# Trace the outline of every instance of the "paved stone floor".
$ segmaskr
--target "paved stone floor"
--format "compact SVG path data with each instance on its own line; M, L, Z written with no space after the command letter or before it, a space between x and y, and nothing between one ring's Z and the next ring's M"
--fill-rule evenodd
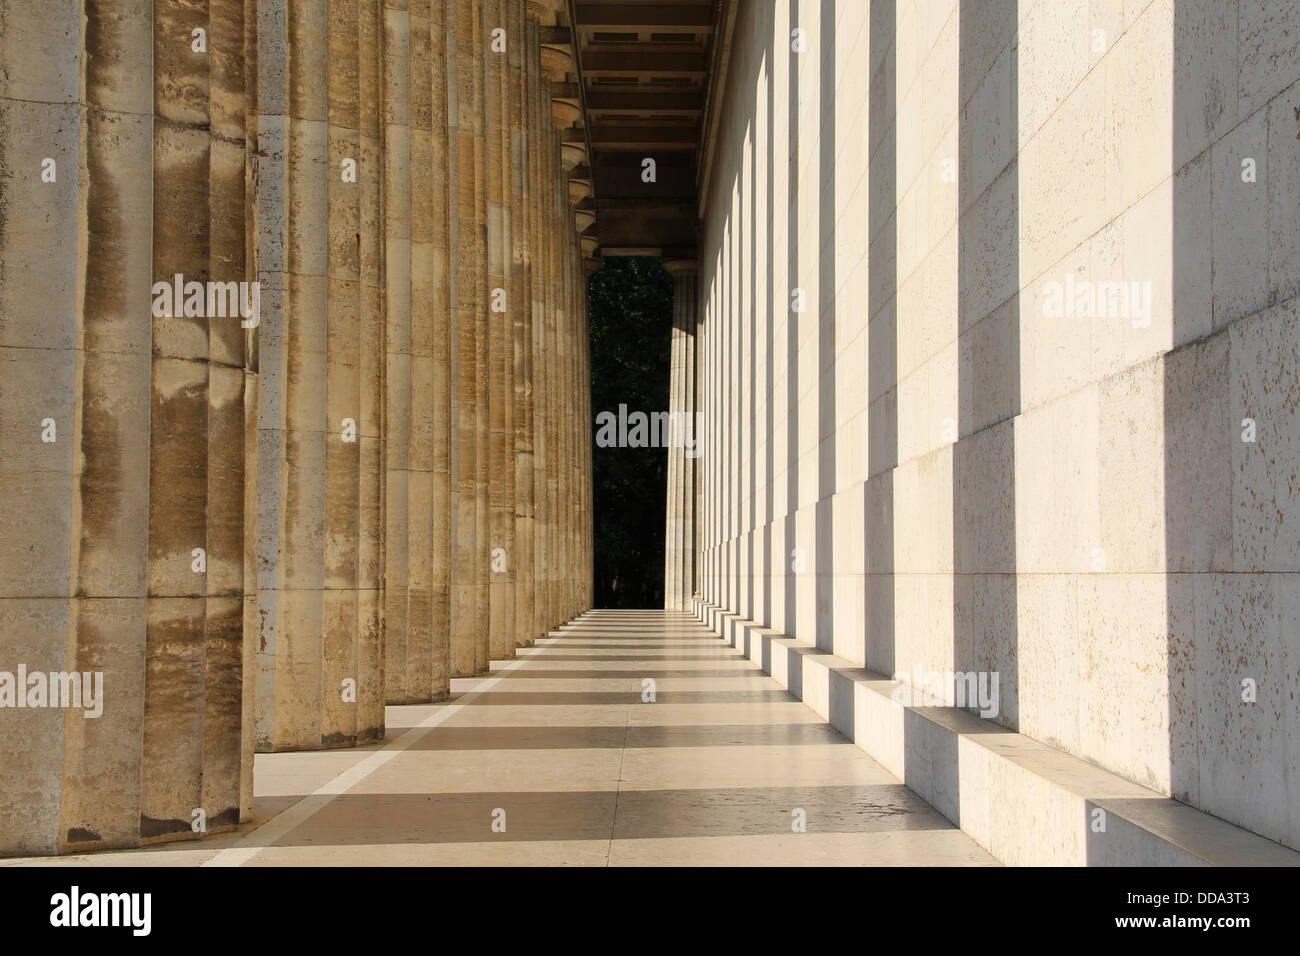
M675 611L593 611L511 662L494 662L491 676L453 681L450 703L388 708L388 737L382 744L357 750L257 755L255 820L238 831L190 842L72 857L0 861L0 866L27 863L177 865L516 864L993 865L996 861L897 780L694 619ZM793 832L794 810L803 810L807 832ZM646 677L654 680L654 702L643 701Z

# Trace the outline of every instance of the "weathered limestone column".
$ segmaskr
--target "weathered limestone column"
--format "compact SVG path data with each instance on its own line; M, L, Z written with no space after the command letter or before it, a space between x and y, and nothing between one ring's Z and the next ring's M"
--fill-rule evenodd
M512 158L509 112L509 46L519 39L510 35L506 1L487 0L487 79L488 273L490 293L488 314L489 468L489 557L490 591L489 649L492 660L515 657L513 590L514 536L513 371L513 315L516 310L511 263L513 251L509 205Z
M583 395L585 410L583 419L586 448L585 482L586 496L586 511L584 523L586 537L585 560L586 609L594 608L594 455L592 425L593 419L593 410L591 402L591 330L588 293L590 274L588 270L582 298L583 321L584 325L585 365ZM598 268L600 264L596 260L588 259L584 270Z
M451 568L453 553L451 498L451 445L454 422L451 409L451 349L454 310L450 284L452 271L450 261L453 190L449 169L454 143L449 140L449 40L446 26L447 4L429 0L428 17L430 148L427 169L416 152L415 184L421 203L428 194L427 230L421 215L413 233L413 376L418 388L424 388L426 377L422 370L426 351L423 336L426 326L430 335L426 353L430 364L427 380L432 393L430 433L432 438L429 490L432 502L429 548L430 592L429 625L429 701L444 700L450 692ZM415 475L420 473L425 460L420 456L413 461ZM414 427L421 432L424 426L423 416L417 416ZM423 683L416 679L411 686L422 693ZM421 68L417 74L423 89L425 74ZM422 118L422 94L416 116ZM428 320L423 319L427 304Z
M545 433L547 356L545 350L546 308L548 284L548 235L544 214L544 187L549 123L542 109L550 94L545 90L541 71L540 30L547 6L542 0L528 0L528 69L529 182L528 211L530 226L530 286L531 304L529 324L530 380L530 416L527 424L532 452L532 504L529 535L532 545L532 577L525 585L531 591L529 641L543 636L548 626L546 608L546 534Z
M593 514L594 476L591 391L591 347L588 290L590 277L600 265L598 260L591 258L583 258L583 284L581 298L583 375L582 380L582 430L584 453L583 477L584 507L581 522L584 542L582 571L583 577L583 610L590 610L594 605L594 525Z
M550 439L551 383L553 368L550 364L553 317L554 264L553 219L547 185L550 181L554 135L550 117L550 84L543 69L542 81L538 84L535 108L538 134L536 189L537 241L539 254L538 287L534 318L534 488L536 513L535 546L537 635L544 638L553 624L551 609L551 582L553 571L551 548L551 524L553 512L550 493L551 445Z
M694 541L694 458L688 457L684 442L693 438L698 449L699 436L695 424L694 359L694 336L696 324L696 288L698 268L694 260L672 260L664 263L664 267L674 278L674 319L671 344L670 413L671 440L668 455L668 480L666 510L665 580L665 609L689 609L694 587L692 578Z
M668 409L670 417L670 442L667 454L664 566L664 607L671 610L680 608L681 493L682 469L682 457L672 445L677 432L671 427L682 404L682 349L684 344L677 322L677 301L674 295L674 324L670 334L670 383ZM666 270L670 263L664 263Z
M473 88L473 116L476 178L474 203L476 292L475 363L475 506L477 537L474 571L475 603L474 658L475 674L487 674L490 660L490 569L491 526L490 481L491 392L489 370L489 337L490 295L488 249L488 203L491 186L489 176L487 50L488 36L486 0L474 0L473 15L475 28Z
M347 746L382 737L384 696L380 622L382 563L384 345L381 185L383 158L379 113L381 8L376 0L348 0L325 10L306 4L267 5L261 22L274 26L258 39L261 50L275 51L286 44L294 51L283 74L265 70L262 79L264 151L272 159L259 230L267 239L258 271L284 271L281 308L263 331L275 343L261 354L263 374L275 382L259 394L259 582L257 741L259 749L276 750ZM274 168L283 129L283 168Z
M550 515L549 544L552 566L550 573L548 630L565 621L564 586L566 571L564 476L567 468L564 429L564 404L568 387L566 318L567 312L566 223L568 210L560 157L562 132L571 121L569 112L556 105L555 84L565 81L570 60L567 50L544 44L541 52L544 77L551 83L550 98L547 104L550 114L552 131L548 156L548 170L546 184L552 255L551 285L552 289L548 353L551 372L548 376L548 492Z
M339 724L333 739L345 744L384 738L383 616L384 556L384 479L385 309L383 187L382 47L383 19L380 0L358 0L359 75L355 94L350 83L344 88L345 103L355 96L358 110L359 148L364 175L359 176L359 228L351 237L354 245L358 234L361 311L359 335L360 354L359 437L360 467L358 501L357 609L355 623L344 630L345 640L355 625L355 660L350 663L357 682L356 705L348 708L345 694ZM334 49L347 49L351 32L348 23L333 39ZM344 668L336 687L351 677ZM345 231L339 240L346 250L349 234Z
M548 193L550 208L553 251L553 288L549 354L556 370L548 379L550 410L549 414L550 472L548 480L551 514L550 551L554 560L554 569L551 576L550 617L549 627L555 627L564 621L563 592L565 558L563 534L565 525L562 488L564 468L563 422L564 394L567 384L564 366L564 319L566 311L564 220L567 207L561 196L558 174L561 135L553 118L553 132Z
M455 85L449 88L449 110L454 109L456 232L455 330L452 363L455 384L453 411L456 424L452 466L456 475L453 493L453 530L451 665L453 677L472 676L478 672L477 638L480 633L478 579L481 565L478 526L477 489L477 421L478 319L483 301L482 249L477 208L481 174L481 117L478 106L481 102L482 80L478 77L478 102L475 97L476 74L482 68L480 5L471 0L458 0L447 8L450 33L454 38Z
M577 449L578 400L580 385L577 361L578 331L577 311L579 264L577 237L566 177L562 177L560 185L567 213L565 220L567 229L566 262L567 305L566 328L566 366L569 378L565 392L564 412L566 468L565 479L565 541L566 553L565 620L573 619L577 612L577 557L578 553L577 520L577 499L580 471Z
M167 2L121 11L10 1L0 16L0 69L7 78L0 105L0 262L0 383L0 496L5 532L0 538L0 630L6 670L78 675L74 698L63 700L64 682L16 687L29 707L0 709L0 728L15 745L0 757L0 853L57 853L195 836L196 809L210 831L238 823L251 766L242 759L239 701L243 682L243 493L245 338L238 313L218 317L202 282L246 281L244 31L242 8L217 2L188 10ZM194 285L189 306L169 300L177 273ZM154 316L154 277L170 290ZM204 56L190 49L195 28L206 31Z
M529 2L516 3L520 40L511 46L513 132L516 160L512 169L513 230L517 272L515 297L517 308L513 315L515 485L516 545L513 560L515 571L515 645L530 646L535 642L535 571L533 531L534 512L533 479L533 351L532 347L534 230L532 210L532 181L538 137L532 119L540 68L538 61L538 20Z
M446 36L444 4L415 0L408 11L386 8L386 163L388 179L385 207L387 224L387 405L385 427L387 437L385 670L386 698L390 704L444 700L449 692L449 496L448 293Z
M682 457L682 511L681 608L690 611L692 599L698 589L697 571L698 471L699 458L705 453L706 436L701 426L702 417L698 404L697 377L697 348L699 320L698 299L698 278L693 276L689 284L689 308L684 310L683 396L686 416L683 420L683 438L689 440L691 447Z
M691 498L691 590L688 596L688 601L703 597L704 549L707 541L704 510L704 459L706 455L706 445L711 435L708 429L707 398L701 377L706 367L706 341L707 327L705 323L706 301L700 297L697 279L696 321L692 328L690 372L692 393L695 411L694 421L695 437L700 453L690 465L690 482L687 487L687 493Z
M558 286L556 317L556 350L554 356L558 370L555 393L555 418L556 466L555 475L557 519L555 536L557 559L555 626L569 619L568 587L569 575L569 546L568 533L570 526L567 496L571 463L569 456L567 404L571 394L570 353L571 335L569 326L571 313L570 246L572 239L572 217L568 203L567 183L558 164L552 185L557 211L556 222L559 259L557 280ZM563 117L556 116L555 123L560 140L567 125Z
M386 436L385 483L385 600L384 604L385 698L389 703L407 700L407 683L410 527L419 524L418 510L422 503L410 496L410 467L413 405L411 340L412 298L411 292L412 164L411 119L411 29L407 4L401 0L384 0L384 80L385 194L386 362L384 431Z
M208 829L229 828L240 819L240 699L243 689L243 564L244 334L236 317L216 317L211 294L194 315L189 303L153 320L148 425L135 427L148 436L147 630L143 661L125 663L128 682L144 678L141 698L117 700L116 709L144 706L139 777L138 842L193 837L194 810L201 810ZM171 2L154 4L152 273L160 281L182 274L186 281L246 281L244 226L244 90L242 9L216 2L193 10ZM120 555L100 549L99 524L116 525L114 493L134 477L114 470L114 441L144 408L112 409L97 392L129 371L104 353L121 349L113 330L144 320L136 296L125 297L113 287L144 286L145 274L117 275L115 237L125 223L96 221L99 195L109 201L113 189L118 175L135 178L149 165L114 167L115 122L91 96L107 99L121 75L108 64L102 73L92 63L108 49L86 49L87 110L83 116L88 184L83 340L102 350L94 364L88 356L82 368L80 548L77 593L112 594L116 589L109 566ZM85 788L75 806L65 801L60 837L63 843L109 844L96 819L102 793L127 782L86 779L112 765L96 749L122 747L103 723L91 728L69 710L63 750L84 750L89 766L74 770ZM77 615L76 669L99 670L100 655L120 639L114 613L82 606ZM189 38L196 27L207 31L209 56L195 55ZM105 685L119 676L104 666ZM128 26L129 44L141 36ZM110 27L104 14L94 25Z
M234 826L240 819L241 714L238 704L243 692L244 333L235 317L217 318L210 293L201 318L162 317L154 322L150 424L148 616L140 809L140 841L193 836L194 810L201 810L208 829ZM200 281L246 281L244 41L243 4L215 1L196 10L171 2L154 4L153 269L157 279L182 274ZM197 26L207 31L208 57L196 56L189 38ZM207 572L196 567L194 549L201 548ZM207 100L193 98L194 88L207 89ZM87 288L87 300L110 291ZM207 218L207 230L196 230L193 222Z

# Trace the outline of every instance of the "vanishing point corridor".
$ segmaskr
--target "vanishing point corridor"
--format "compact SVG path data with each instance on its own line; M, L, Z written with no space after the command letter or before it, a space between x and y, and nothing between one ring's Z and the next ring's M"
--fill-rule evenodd
M449 703L389 707L386 740L359 750L258 754L254 821L233 833L147 848L40 859L54 865L415 865L419 864L748 865L995 865L989 855L895 778L689 615L670 611L591 611L509 662L494 662L489 677L454 679ZM795 831L799 809L806 820L804 832Z
M0 870L21 890L58 880L15 912L61 930L119 923L125 884L103 866L226 867L155 874L158 918L185 924L196 900L247 900L271 918L341 906L354 884L328 876L330 865L788 865L1078 867L1300 866L1300 0L0 0L0 750ZM969 927L987 925L987 906L958 873L954 890L891 888L907 901L973 899ZM1119 884L1087 916L1162 904L1151 885ZM1049 919L1079 897L1027 873ZM94 866L97 886L73 871L19 871L27 863ZM290 881L228 867L302 866ZM1197 920L1250 918L1236 910L1190 913Z

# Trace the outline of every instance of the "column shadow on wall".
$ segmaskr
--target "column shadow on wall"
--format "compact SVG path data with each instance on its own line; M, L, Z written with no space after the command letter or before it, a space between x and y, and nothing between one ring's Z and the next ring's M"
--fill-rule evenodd
M775 22L766 32L766 43L760 61L765 65L766 83L766 154L768 158L765 204L768 224L765 232L766 285L764 299L766 306L765 331L765 419L763 426L766 437L765 450L765 520L761 533L763 586L761 596L762 606L755 612L754 619L765 626L773 626L773 591L777 583L777 572L785 566L781 555L774 556L772 551L775 496L775 407L777 400L774 375L776 305L774 299L776 287L776 265L774 261L775 183L774 171L778 162L775 144Z
M865 549L864 613L866 665L871 669L890 676L895 670L895 599L894 594L893 471L897 464L897 334L894 295L897 282L895 209L897 202L895 120L895 68L893 48L896 25L896 0L872 0L869 29L869 63L875 70L870 78L868 112L868 363L868 478L865 489L863 538Z
M796 517L799 495L798 451L799 439L798 401L799 393L798 340L798 316L787 301L784 306L787 315L786 332L787 375L786 386L786 511L783 521L783 553L779 556L784 584L783 619L776 627L787 635L795 635L797 628L797 582L795 557L796 539ZM799 286L799 223L800 200L798 188L799 124L799 74L796 62L791 58L788 76L787 126L789 147L788 154L782 158L787 164L787 289L794 290ZM799 28L799 0L789 0L791 31ZM765 653L764 668L769 670L770 662Z
M953 672L962 673L996 672L999 676L998 721L1005 726L1018 726L1018 621L1014 426L1020 407L1020 306L1018 140L1018 8L1014 5L963 1L960 5L957 247L958 263L958 440L952 447ZM956 734L927 734L931 792L955 820L961 813L960 770ZM968 711L978 710L975 700L956 700ZM992 95L976 97L976 92L990 84ZM917 719L909 725L918 733L926 722ZM1009 58L1004 75L996 61Z
M818 495L815 511L816 622L815 647L826 652L835 652L836 613L835 594L837 574L844 571L835 567L835 499L837 488L837 318L841 310L837 297L838 273L836 164L837 154L837 90L836 0L821 0L819 27L820 118L818 180L819 195L818 298L818 359L820 366L818 386ZM853 727L854 696L851 683L832 679L829 686L831 712L848 721L840 726Z

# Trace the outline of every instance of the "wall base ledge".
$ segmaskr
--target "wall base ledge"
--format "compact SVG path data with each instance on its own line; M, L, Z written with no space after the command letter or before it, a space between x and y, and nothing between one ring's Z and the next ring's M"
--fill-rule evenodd
M698 598L693 603L694 615L892 773L1001 862L1011 865L1248 866L1300 866L1300 853L1035 740L954 707L906 705L891 698L900 683Z

